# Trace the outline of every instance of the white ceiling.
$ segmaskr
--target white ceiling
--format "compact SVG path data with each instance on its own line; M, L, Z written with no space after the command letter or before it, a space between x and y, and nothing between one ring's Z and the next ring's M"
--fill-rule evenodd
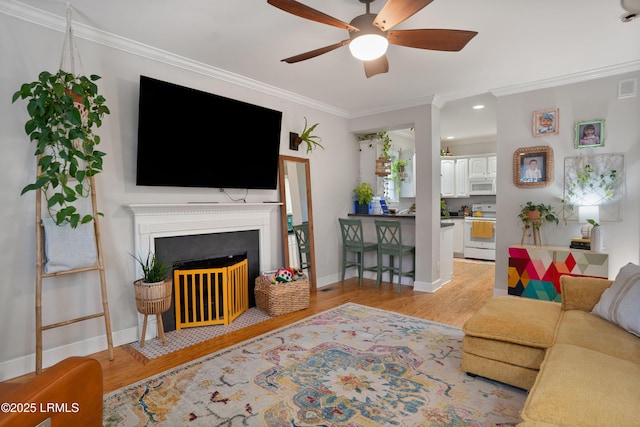
M295 64L283 63L281 59L348 39L348 31L302 19L269 5L266 0L74 0L70 2L59 0L0 0L0 5L27 5L63 17L68 3L72 4L74 22L158 49L313 100L342 112L349 117L417 104L436 95L447 103L443 110L442 135L454 134L462 138L495 133L495 121L488 123L453 110L473 113L468 104L457 100L507 88L549 84L559 78L565 81L577 80L624 71L640 69L640 19L624 24L618 19L624 11L617 0L436 0L394 29L437 28L473 30L479 33L461 52L438 52L391 45L388 52L390 72L366 79L362 63L351 56L346 46L315 58ZM365 5L358 0L301 0L305 4L346 22L365 12ZM491 95L484 97L488 107L482 114L495 117ZM371 13L378 13L385 0L376 0L371 5Z

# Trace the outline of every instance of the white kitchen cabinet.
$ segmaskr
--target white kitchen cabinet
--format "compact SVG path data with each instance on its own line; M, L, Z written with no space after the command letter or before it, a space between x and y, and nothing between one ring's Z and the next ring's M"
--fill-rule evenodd
M469 197L468 165L468 158L445 158L441 160L441 193L443 198Z
M468 163L469 159L465 158L456 159L455 168L455 197L469 197L469 190L468 167Z
M403 159L409 160L409 163L406 168L407 177L401 182L400 187L400 197L406 197L410 198L416 196L415 164L416 160L415 157L415 153L412 149L411 151L403 150L401 157ZM405 152L409 152L408 156Z
M441 197L445 198L449 198L456 197L456 172L455 168L456 160L454 159L441 159Z
M454 255L458 255L459 257L463 257L464 251L464 217L450 217L445 219L441 219L441 222L446 223L452 223L453 227L452 246Z
M459 218L452 218L452 222L454 223L453 236L453 252L458 255L463 256L464 250L464 217Z
M495 178L497 174L497 156L488 156L486 157L473 157L469 158L469 179L478 178Z

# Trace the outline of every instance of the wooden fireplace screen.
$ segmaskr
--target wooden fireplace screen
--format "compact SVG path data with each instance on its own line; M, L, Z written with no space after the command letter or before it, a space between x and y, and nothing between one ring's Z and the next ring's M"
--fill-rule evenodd
M218 325L228 325L241 314L248 309L248 261L246 259L228 267L202 269L174 270L174 286L176 330L187 327Z

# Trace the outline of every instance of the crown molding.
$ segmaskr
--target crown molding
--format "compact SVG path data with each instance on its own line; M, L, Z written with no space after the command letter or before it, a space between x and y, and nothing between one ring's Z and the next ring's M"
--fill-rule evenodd
M478 94L433 95L395 104L365 110L349 111L273 86L197 61L184 57L77 22L74 25L74 36L128 53L189 71L212 77L229 83L302 105L337 116L350 119L431 104L441 108L447 102ZM582 72L487 90L495 96L503 96L576 83L640 70L640 60ZM0 12L24 21L64 33L66 27L65 18L19 2L15 0L0 0Z
M145 58L189 71L212 77L232 84L253 90L341 117L346 118L350 115L348 111L254 80L238 74L233 73L160 49L95 28L75 21L73 25L74 36L92 42ZM66 29L66 22L65 18L19 2L14 0L0 0L0 12L24 21L64 33Z
M608 77L636 71L640 70L640 61L633 61L627 63L619 64L567 75L509 86L490 90L489 92L496 96L502 96L515 94L554 87L579 83L600 78Z

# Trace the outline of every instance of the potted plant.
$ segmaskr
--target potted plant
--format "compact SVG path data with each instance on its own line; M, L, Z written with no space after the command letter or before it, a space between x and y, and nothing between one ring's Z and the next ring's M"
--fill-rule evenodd
M319 147L323 149L325 148L319 142L323 139L316 135L312 135L312 133L316 128L320 124L318 123L314 124L308 128L307 118L305 116L305 125L303 130L301 134L294 137L294 144L296 148L304 141L307 145L306 152L309 153L315 148Z
M533 228L538 229L545 222L554 222L557 226L559 223L559 219L557 215L553 210L552 206L543 204L535 204L529 201L526 204L521 206L521 211L518 216L522 222L525 229Z
M66 221L74 228L93 219L92 214L81 215L73 204L79 197L86 197L90 194L89 187L90 178L102 171L104 153L95 149L100 142L100 137L93 133L93 127L101 127L103 115L110 113L103 96L99 95L97 86L94 82L101 78L95 75L87 76L76 76L68 72L61 70L54 74L45 71L41 73L36 81L23 84L19 90L13 94L12 102L22 99L28 99L27 110L30 118L25 125L25 131L32 141L36 141L36 151L38 171L35 182L24 187L21 194L34 190L42 190L47 202L47 208L58 226Z
M355 213L368 214L370 204L373 199L374 195L373 191L370 185L366 182L362 182L353 190L357 197Z
M144 261L141 257L134 257L138 263L142 270L143 276L139 281L143 284L147 285L154 284L161 282L164 282L168 274L171 270L171 266L158 260L156 253L149 253Z
M158 332L164 346L165 343L164 330L161 314L168 310L171 306L173 280L167 280L167 276L171 270L171 266L160 261L155 253L149 253L145 259L133 256L142 269L143 277L134 282L134 288L137 310L144 315L143 330L142 328L140 346L144 347L148 315L156 314Z

